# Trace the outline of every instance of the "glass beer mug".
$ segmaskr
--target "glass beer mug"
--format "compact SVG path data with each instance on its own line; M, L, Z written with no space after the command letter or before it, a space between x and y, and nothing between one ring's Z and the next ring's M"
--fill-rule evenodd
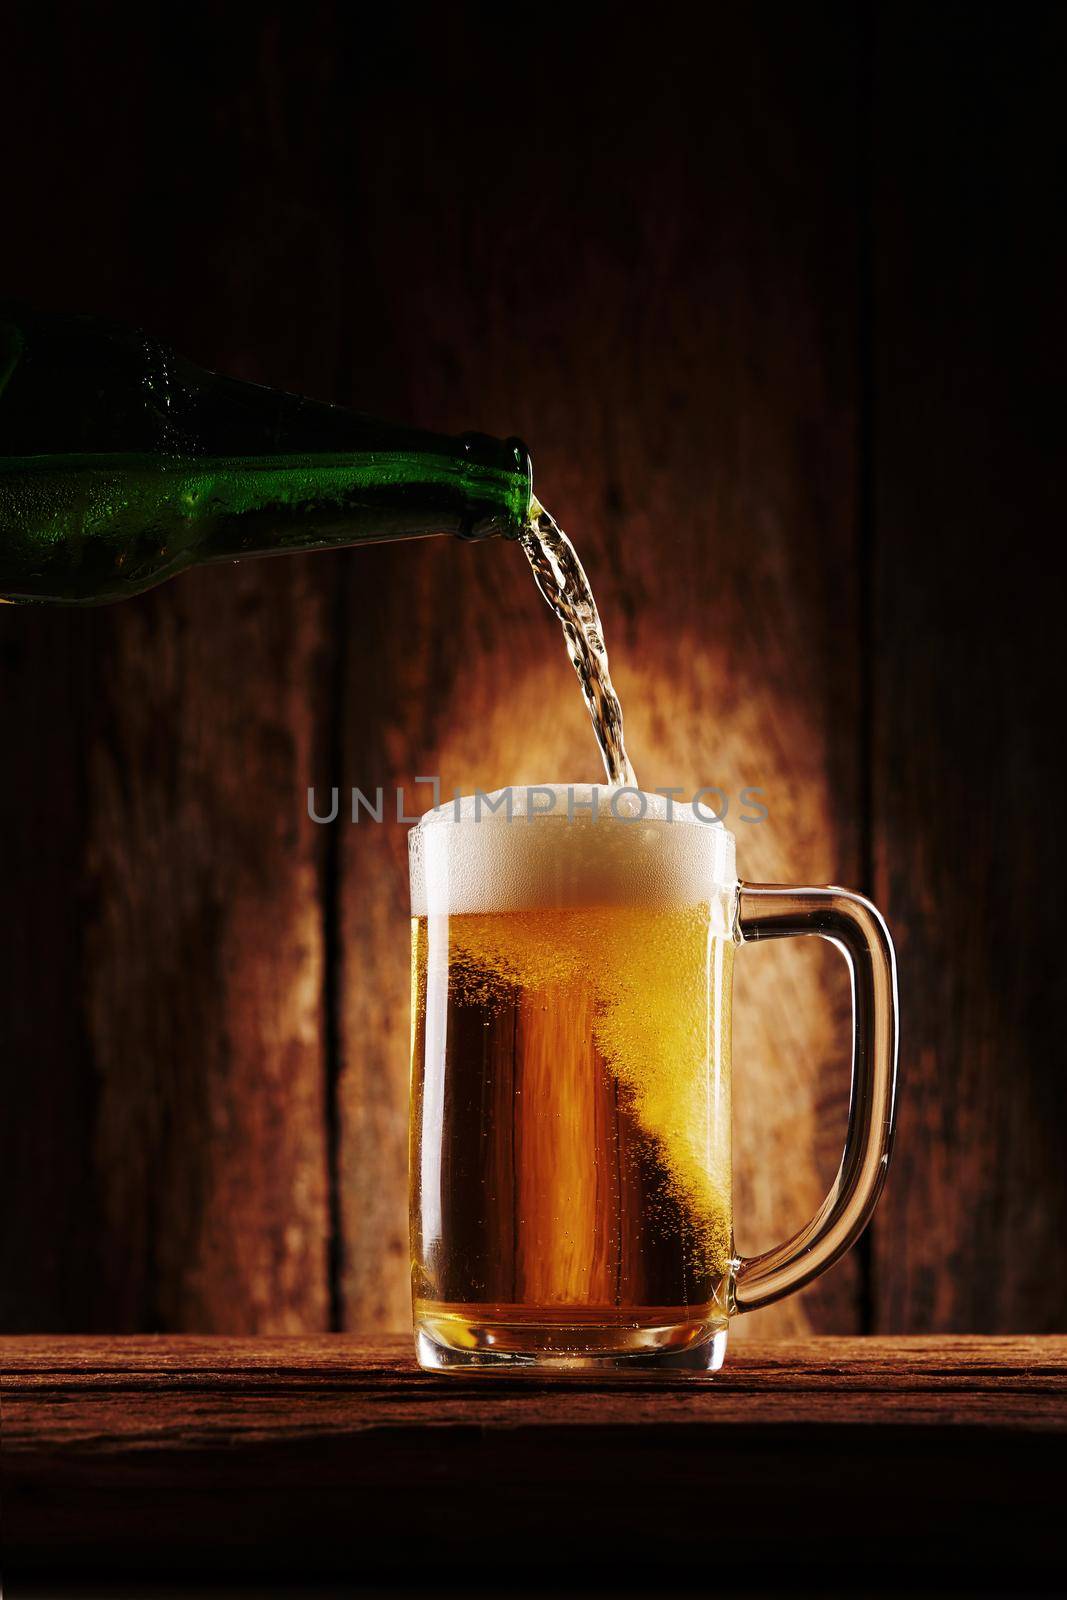
M889 1160L894 1110L897 1034L894 952L885 923L870 902L846 890L738 883L732 834L662 795L574 786L500 791L440 806L411 830L412 965L411 1240L414 1324L419 1363L429 1370L480 1368L580 1375L717 1370L724 1359L728 1316L768 1303L812 1281L849 1250L873 1213ZM853 999L852 1089L846 1145L834 1186L817 1214L790 1241L750 1259L734 1255L731 1201L731 979L736 949L764 939L813 933L834 942L850 964Z

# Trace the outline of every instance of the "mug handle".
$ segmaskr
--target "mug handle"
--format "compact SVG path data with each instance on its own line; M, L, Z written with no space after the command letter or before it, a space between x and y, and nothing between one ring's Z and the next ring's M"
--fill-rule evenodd
M836 887L806 887L741 883L738 887L737 934L741 942L815 934L838 946L848 963L852 982L853 1047L851 1091L847 1133L841 1164L830 1192L814 1217L790 1240L761 1254L737 1260L733 1294L734 1309L743 1312L763 1306L806 1285L834 1264L855 1242L871 1218L885 1179L891 1152L895 1111L898 1041L896 961L892 941L882 915L866 898Z

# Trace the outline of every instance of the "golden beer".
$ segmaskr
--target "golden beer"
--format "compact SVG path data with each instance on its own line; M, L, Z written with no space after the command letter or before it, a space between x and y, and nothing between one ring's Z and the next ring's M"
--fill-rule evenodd
M414 1312L420 1357L425 1366L547 1364L567 1369L642 1364L715 1365L709 1348L725 1325L733 1250L730 1197L730 1041L732 840L723 830L686 814L668 821L663 800L645 796L645 816L612 815L603 790L599 815L568 812L563 789L551 815L472 815L472 801L441 808L412 831L412 1080L411 1233Z

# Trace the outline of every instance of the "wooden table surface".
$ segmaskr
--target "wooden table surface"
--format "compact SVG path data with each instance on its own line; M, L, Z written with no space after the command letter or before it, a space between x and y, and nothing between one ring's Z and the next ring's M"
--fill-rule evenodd
M927 1582L970 1571L1040 1585L1062 1569L1062 1495L1067 1425L1067 1338L880 1338L737 1344L715 1379L633 1380L616 1385L428 1376L417 1371L406 1338L301 1338L0 1339L6 1572L328 1575L394 1580L475 1578L499 1585L544 1581L723 1575L772 1582L800 1573L858 1583L921 1568Z

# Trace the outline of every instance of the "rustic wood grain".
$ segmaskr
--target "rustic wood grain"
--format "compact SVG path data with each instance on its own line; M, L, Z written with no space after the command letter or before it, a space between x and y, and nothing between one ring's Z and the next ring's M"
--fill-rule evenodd
M1052 423L1061 391L1064 229L1047 205L1063 156L1055 68L1064 44L1063 13L1035 6L1023 28L1005 33L991 15L966 12L966 70L957 70L963 9L927 13L905 6L880 21L875 113L877 203L874 668L876 894L898 938L903 1016L903 1090L895 1169L875 1227L874 1325L884 1330L1059 1331L1067 1318L1063 1242L1067 1229L1062 1137L1067 1118L1058 904L1067 858L1052 795L1058 792L1063 695L1062 598L1051 549L1061 523L1061 436Z
M224 1431L223 1406L253 1393L264 1402L263 1435L279 1420L292 1431L321 1425L303 1406L319 1395L325 1408L318 1417L346 1418L350 1428L385 1425L413 1417L435 1426L460 1422L491 1426L536 1426L601 1418L627 1428L674 1417L712 1416L725 1426L749 1426L782 1419L831 1426L904 1420L932 1428L983 1419L997 1425L1067 1431L1067 1336L837 1336L769 1341L750 1339L729 1351L724 1369L710 1377L647 1376L603 1385L587 1380L425 1374L416 1364L410 1335L343 1334L307 1337L133 1336L88 1339L68 1336L0 1338L0 1372L5 1408L4 1447L18 1452L51 1436L103 1443L97 1406L114 1397L113 1415L123 1432L140 1423L121 1417L124 1394L174 1411L158 1447L171 1447L186 1395L218 1395L221 1413L213 1426Z
M15 721L23 859L15 871L7 929L24 928L27 946L3 974L12 984L1 1005L10 1126L20 1143L18 1219L2 1264L7 1325L298 1331L328 1326L328 1201L323 1012L322 843L305 819L305 790L323 742L330 679L323 569L295 562L196 572L159 591L85 618L25 612L0 618L14 666L5 686L5 721ZM85 53L99 38L99 18L41 37L6 110L38 121L34 67L48 75L47 102L81 110L80 137L59 149L69 206L42 207L40 191L21 197L28 217L5 261L8 287L38 302L141 320L197 359L249 377L328 391L336 360L336 256L306 249L307 232L325 200L312 178L316 148L332 144L329 121L293 104L322 71L321 50L284 50L269 14L259 29L231 35L195 18L173 38L149 33L85 71ZM316 306L311 323L292 320L294 302ZM62 245L71 236L83 247L74 268Z
M858 631L854 552L855 384L848 330L856 310L854 39L824 16L764 28L754 15L718 12L648 54L644 24L617 19L609 33L579 21L559 55L557 35L527 37L518 56L505 35L443 29L431 55L393 58L353 127L352 215L375 219L361 234L352 317L372 298L379 326L352 340L355 398L452 431L472 426L525 436L533 452L536 488L576 541L599 600L637 772L645 786L721 784L738 816L742 787L761 786L771 816L765 825L738 824L741 871L752 879L858 880ZM559 635L517 550L427 545L354 556L345 706L343 786L407 788L409 815L433 803L416 775L439 774L445 790L600 777L598 755ZM394 821L342 829L342 1293L347 1326L407 1323L406 1122L409 987L404 829ZM847 980L836 956L792 948L740 959L736 1024L738 1238L743 1249L763 1249L800 1225L820 1201L839 1157L847 1098ZM752 1318L767 1331L858 1327L856 1260L805 1296ZM486 137L484 86L504 84L524 113Z
M441 1378L416 1371L407 1340L344 1336L326 1339L3 1340L0 1344L5 1430L5 1551L8 1571L165 1572L257 1573L409 1578L431 1559L437 1582L453 1576L515 1582L518 1553L524 1577L695 1576L713 1555L718 1576L737 1574L757 1551L762 1581L816 1571L825 1585L876 1559L881 1582L894 1575L1011 1577L1015 1586L1056 1570L1054 1469L1067 1427L1067 1339L829 1339L745 1343L714 1379L613 1385Z

